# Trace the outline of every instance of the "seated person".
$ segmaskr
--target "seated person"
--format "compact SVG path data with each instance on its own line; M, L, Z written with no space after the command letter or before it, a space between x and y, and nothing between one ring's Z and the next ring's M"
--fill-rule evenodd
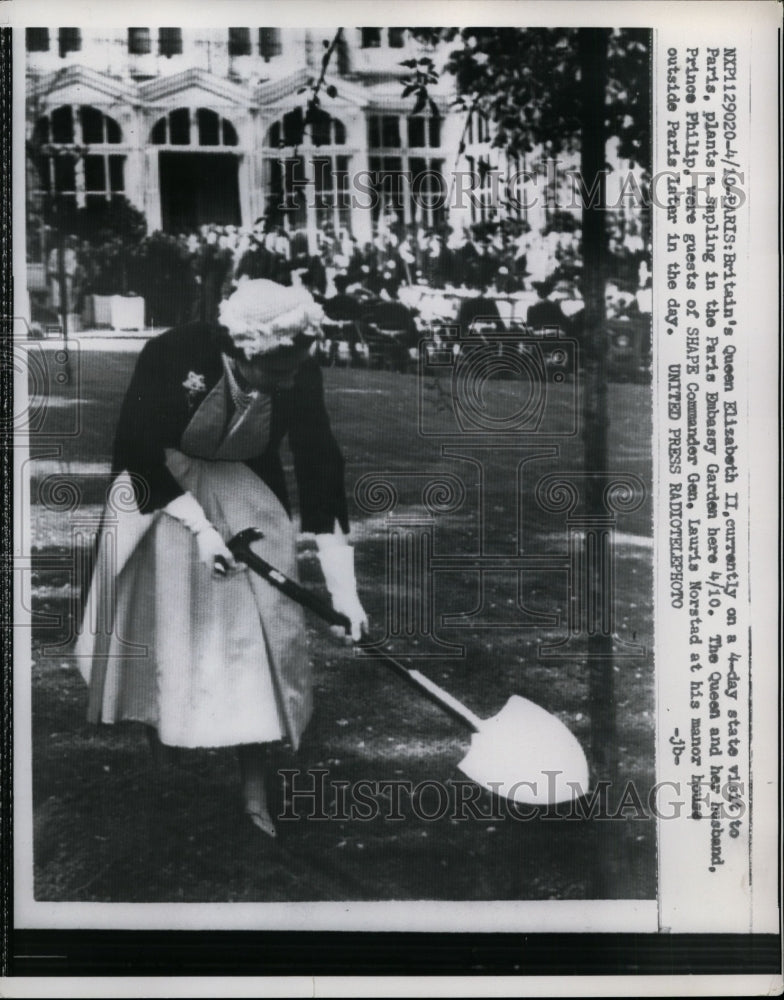
M400 370L405 370L409 360L409 350L417 345L420 336L412 312L401 303L382 299L365 304L360 326L363 338L370 348L372 355L389 360Z
M476 323L486 327L490 326L500 333L506 329L500 315L496 301L486 296L487 287L485 284L480 290L480 294L474 297L461 300L459 307L456 321L459 328L461 337L470 336L472 326Z
M557 328L566 334L571 334L573 326L573 316L568 314L564 309L563 303L567 300L574 301L571 297L571 291L566 283L552 278L534 283L534 287L540 299L528 308L526 321L528 326L535 330L541 330L545 328ZM575 311L570 309L570 314Z
M336 295L323 301L323 309L325 316L329 319L337 322L358 321L364 312L363 307L356 297L346 292L349 285L349 275L342 273L334 276L333 283L336 290Z
M635 296L631 293L612 281L608 281L606 286L605 299L605 310L607 319L637 319L640 315L639 307Z

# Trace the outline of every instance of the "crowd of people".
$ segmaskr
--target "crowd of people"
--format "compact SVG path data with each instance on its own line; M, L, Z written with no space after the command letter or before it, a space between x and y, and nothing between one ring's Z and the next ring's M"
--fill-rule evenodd
M441 318L465 327L479 314L499 316L492 299L529 296L525 312L516 319L553 326L556 319L575 334L574 313L580 311L580 231L575 222L558 218L543 232L533 232L523 220L478 224L464 231L446 225L405 227L391 214L379 219L375 239L362 245L348 230L326 223L310 237L305 229L291 230L260 216L250 228L213 224L179 236L157 231L131 245L117 237L97 246L70 238L61 262L56 250L49 256L50 305L59 311L61 282L65 279L70 311L80 313L89 294L136 293L144 297L147 326L163 328L195 320L214 321L219 302L243 281L265 279L283 286L304 285L323 306L327 321L322 356L327 363L357 364L375 359L403 366L420 335L417 319L429 325ZM651 287L645 243L639 233L611 234L612 277L606 300L607 318L639 319ZM451 302L451 316L420 315L420 289L447 293L429 302ZM393 330L394 340L382 336Z

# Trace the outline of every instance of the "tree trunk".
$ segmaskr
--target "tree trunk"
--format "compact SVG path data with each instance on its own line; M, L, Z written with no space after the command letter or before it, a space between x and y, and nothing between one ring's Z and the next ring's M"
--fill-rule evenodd
M67 276L65 264L65 237L63 231L62 213L58 205L57 212L57 256L58 268L59 302L63 339L66 346L68 338L68 312L70 305L67 284Z

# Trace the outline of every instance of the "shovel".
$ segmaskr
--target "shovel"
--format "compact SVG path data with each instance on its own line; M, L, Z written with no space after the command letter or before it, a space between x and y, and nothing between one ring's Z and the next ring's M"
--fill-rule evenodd
M515 694L495 716L483 720L453 696L417 670L409 668L384 652L374 651L365 655L384 664L471 731L471 747L458 767L470 780L507 799L522 804L546 806L580 798L588 792L588 764L582 748L570 730L557 718L532 702ZM332 625L342 627L350 633L350 621L317 596L279 571L251 549L251 544L264 536L258 528L247 528L236 535L227 543L231 553L279 590Z

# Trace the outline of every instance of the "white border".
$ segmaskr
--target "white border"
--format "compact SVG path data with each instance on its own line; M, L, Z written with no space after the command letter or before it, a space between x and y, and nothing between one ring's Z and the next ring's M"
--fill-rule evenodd
M30 689L25 682L30 650L24 648L26 629L17 629L15 702L16 917L16 927L129 927L325 929L354 929L445 930L628 931L657 929L655 903L638 901L436 904L432 903L314 904L38 904L31 901ZM751 25L756 37L775 31L779 21L776 2L676 3L664 2L540 3L499 0L479 4L456 0L423 4L410 0L392 6L379 2L358 4L294 0L284 5L236 0L153 3L148 0L136 0L132 20L153 24L187 21L222 26L237 18L286 26L301 24L454 24L479 23L541 25L585 25L666 26L696 32L695 16L734 39L738 24ZM776 649L776 585L773 536L768 527L775 500L775 467L770 458L776 427L770 419L776 404L768 352L752 357L756 432L765 446L754 451L752 477L756 506L768 515L752 519L753 590L760 614L755 613L755 654L770 659ZM766 192L752 204L755 259L759 257L752 288L762 326L775 314L776 261L775 192L776 175L770 139L771 109L754 105L756 183ZM14 49L15 120L14 124L15 174L14 258L19 276L25 259L23 177L24 39L17 31ZM755 697L755 731L759 746L754 765L766 789L776 788L777 690L757 677ZM62 5L40 0L12 0L0 6L0 22L19 26L63 18ZM777 811L775 795L756 798L755 857L769 867L775 845ZM104 1L98 8L95 3L70 3L67 9L70 23L127 24L130 17L125 6ZM766 44L754 62L754 94L775 94L775 57ZM772 913L767 905L760 910L760 929L770 929Z

